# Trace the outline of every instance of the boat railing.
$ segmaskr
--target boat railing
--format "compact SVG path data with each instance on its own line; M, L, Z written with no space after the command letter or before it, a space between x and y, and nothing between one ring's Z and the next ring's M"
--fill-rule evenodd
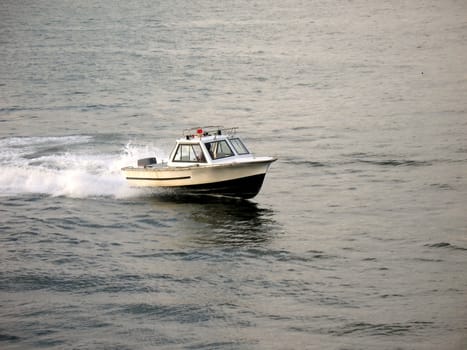
M231 136L235 135L238 128L239 127L226 127L228 128L221 126L204 126L206 127L201 127L184 129L183 132L183 136L187 138L187 139L192 138L196 136L203 136L222 135L226 135Z

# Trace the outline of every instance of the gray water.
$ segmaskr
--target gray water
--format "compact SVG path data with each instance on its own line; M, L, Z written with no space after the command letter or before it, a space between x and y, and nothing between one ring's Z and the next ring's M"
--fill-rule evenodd
M420 1L208 1L1 1L0 8L0 349L467 349L467 2L458 0ZM149 155L165 159L184 128L215 124L239 127L245 142L257 155L277 156L259 195L251 201L170 197L157 192L129 188L119 169Z

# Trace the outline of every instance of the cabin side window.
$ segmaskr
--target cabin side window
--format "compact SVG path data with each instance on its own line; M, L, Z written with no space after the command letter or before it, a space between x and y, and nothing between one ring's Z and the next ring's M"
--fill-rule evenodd
M249 154L249 152L248 150L243 143L239 138L233 138L235 139L231 139L230 141L235 150L237 154L241 155L245 154Z
M218 141L210 142L205 144L207 149L208 150L210 155L213 160L229 157L234 155L234 154L228 143L224 140L220 140L222 141Z
M203 153L200 145L196 144L180 144L177 149L175 155L173 159L174 162L200 162L204 163L206 160Z

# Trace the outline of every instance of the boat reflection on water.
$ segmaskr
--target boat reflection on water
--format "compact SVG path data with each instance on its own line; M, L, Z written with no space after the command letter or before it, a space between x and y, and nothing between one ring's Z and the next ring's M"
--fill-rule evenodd
M177 211L182 212L185 217L183 225L185 243L206 246L212 245L217 246L253 246L263 244L273 239L280 231L280 226L274 219L274 210L260 206L256 203L247 200L221 197L185 195L163 195L153 199L159 205L177 206Z

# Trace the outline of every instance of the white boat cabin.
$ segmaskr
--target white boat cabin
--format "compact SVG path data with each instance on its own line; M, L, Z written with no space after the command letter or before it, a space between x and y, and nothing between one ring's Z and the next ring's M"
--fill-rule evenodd
M177 167L198 166L212 164L221 164L244 161L254 157L235 133L236 128L225 129L218 127L212 127L203 129L203 128L184 130L184 137L177 140L175 147L171 154L168 162L168 166Z

